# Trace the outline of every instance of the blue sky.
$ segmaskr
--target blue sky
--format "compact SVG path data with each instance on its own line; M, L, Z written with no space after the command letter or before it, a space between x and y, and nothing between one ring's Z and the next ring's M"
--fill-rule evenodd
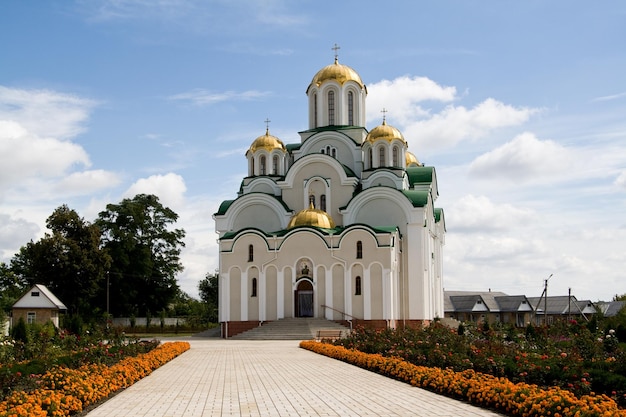
M355 69L368 87L367 129L382 123L381 108L387 108L387 122L402 131L412 152L427 165L436 166L440 193L437 205L445 209L447 226L444 266L446 290L489 290L538 297L549 274L549 295L566 295L569 288L579 299L606 300L626 292L626 5L621 1L590 2L576 1L348 1L105 0L25 2L12 0L0 3L0 261L9 261L22 245L44 235L46 218L63 203L90 221L107 205L142 192L153 193L181 216L178 225L187 231L180 286L191 295L197 295L197 282L218 267L216 237L212 215L222 200L234 198L247 169L244 153L255 138L265 133L265 118L270 118L270 132L287 143L299 142L298 132L307 129L306 88L317 71L333 61L333 44L340 44L339 61Z

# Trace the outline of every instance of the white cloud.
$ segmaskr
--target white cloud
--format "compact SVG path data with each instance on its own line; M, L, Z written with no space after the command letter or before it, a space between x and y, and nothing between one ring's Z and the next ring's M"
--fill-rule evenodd
M63 139L73 138L84 130L83 124L87 119L92 108L97 104L95 101L53 91L47 90L27 90L11 88L0 86L0 120L10 120L17 123L33 135L39 137Z
M77 165L89 166L90 162L87 154L82 147L73 143L50 138L42 138L29 132L21 125L14 121L0 120L0 153L3 157L3 161L0 165L0 187L13 186L37 177L55 177L63 175L69 169Z
M538 109L510 106L490 97L472 108L450 104L441 109L423 108L421 102L448 103L459 99L455 87L442 86L425 77L415 77L403 76L390 81L384 80L368 86L368 110L367 117L375 123L382 118L381 112L383 108L387 111L387 122L400 129L409 143L421 149L437 150L451 147L464 140L474 140L484 136L494 129L520 125L527 121Z
M40 230L38 225L21 217L16 218L7 214L0 213L0 261L7 262L16 254L17 249L36 237Z
M258 99L268 95L270 93L252 90L241 92L228 91L222 92L213 92L202 89L195 89L188 92L176 94L169 97L170 100L188 101L195 105L209 105L225 101L252 100Z
M138 194L155 194L163 205L177 211L183 206L184 196L186 190L186 186L184 180L179 174L169 173L164 175L153 175L147 178L140 179L133 183L124 194L124 198L132 198Z
M626 170L625 170L620 173L620 174L616 179L614 183L616 185L621 188L626 189Z
M501 231L509 229L521 223L527 224L531 222L534 214L531 210L516 207L510 204L504 204L496 205L490 199L485 196L466 195L446 209L446 216L450 232L480 232Z
M121 180L118 174L103 170L86 170L88 171L75 172L65 177L55 184L53 190L57 193L68 195L82 195L89 194L98 190L103 189L110 188L118 185Z
M367 118L374 121L381 120L382 116L381 112L384 107L388 112L388 117L400 126L411 123L417 117L421 118L429 114L418 103L428 101L449 102L455 99L457 88L441 86L426 77L415 77L403 76L392 80L383 80L377 83L368 85L367 109Z
M463 106L450 105L437 114L427 119L418 121L410 124L405 127L403 132L407 140L415 141L419 148L434 149L439 149L451 147L464 140L474 140L484 136L494 129L520 125L529 120L530 116L539 110L523 107L517 108L490 98L469 109Z
M575 152L551 140L538 140L534 134L528 132L519 135L509 142L497 148L478 157L472 161L469 167L469 174L478 177L489 179L505 179L510 181L519 182L537 179L551 181L558 178L581 160L575 156Z

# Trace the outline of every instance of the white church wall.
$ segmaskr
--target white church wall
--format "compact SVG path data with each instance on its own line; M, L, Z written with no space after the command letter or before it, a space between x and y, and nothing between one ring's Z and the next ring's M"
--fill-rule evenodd
M334 265L332 269L332 292L333 308L335 309L333 312L333 320L340 320L345 319L340 312L345 312L345 295L344 291L345 281L345 270L343 266L339 265Z
M282 229L281 219L272 208L262 204L252 204L240 210L239 214L233 223L232 230L237 231L246 228L254 227L268 232Z
M241 272L238 268L234 268L230 270L228 275L229 293L229 316L228 320L233 321L241 321L241 308L240 306L244 303L241 303Z

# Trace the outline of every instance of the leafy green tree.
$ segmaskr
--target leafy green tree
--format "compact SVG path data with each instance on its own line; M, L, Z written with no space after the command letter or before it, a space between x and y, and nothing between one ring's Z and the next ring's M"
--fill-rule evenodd
M0 262L0 311L7 313L11 310L11 307L28 288L28 282L20 276L14 273L10 267L10 266L3 262Z
M180 261L180 254L185 234L184 230L170 228L179 218L175 212L161 204L155 195L138 194L133 199L124 199L118 204L108 204L105 211L100 212L96 224L102 229L102 244L111 256L112 260L109 281L110 312L115 315L131 315L155 313L167 307L179 291L176 275L184 269Z
M204 279L199 282L198 287L201 300L206 304L208 317L209 321L216 323L218 320L218 310L219 288L219 274L217 273L213 274L207 273Z
M37 242L31 241L21 248L11 261L11 270L30 285L38 283L45 285L68 307L70 313L90 317L98 312L92 307L98 304L96 298L110 264L110 257L100 246L100 232L99 228L80 217L76 211L69 209L67 205L62 205L47 219L46 224L51 233L47 233Z

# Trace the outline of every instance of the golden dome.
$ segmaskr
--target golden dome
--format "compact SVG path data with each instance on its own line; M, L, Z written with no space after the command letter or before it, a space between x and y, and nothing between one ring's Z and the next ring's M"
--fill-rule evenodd
M385 140L391 142L395 139L401 140L402 142L406 142L401 132L393 126L387 125L384 118L382 124L376 127L369 132L365 140L371 143L381 140Z
M417 166L421 166L421 163L413 153L407 151L406 154L405 158L406 162L406 167L412 166L410 165L412 164L416 164Z
M269 129L267 129L265 135L260 136L256 138L250 147L248 151L253 153L260 149L264 149L269 152L275 149L278 149L286 152L285 146L281 140L274 136L269 134Z
M359 84L361 88L365 87L360 77L356 71L350 67L339 63L336 57L334 64L329 65L321 69L312 79L310 86L314 85L318 87L322 84L327 81L333 80L337 82L341 85L349 81L353 81Z
M288 225L288 229L298 226L311 226L329 229L335 228L335 224L331 216L323 210L315 209L312 203L308 209L301 210L292 217Z

